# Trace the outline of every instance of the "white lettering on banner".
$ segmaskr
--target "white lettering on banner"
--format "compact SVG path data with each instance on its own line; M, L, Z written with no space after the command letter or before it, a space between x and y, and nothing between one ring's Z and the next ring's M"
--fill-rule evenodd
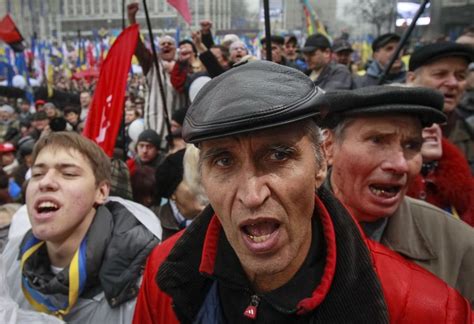
M100 129L99 134L96 138L96 143L99 144L104 142L106 133L108 128L110 127L110 121L108 118L108 112L111 107L112 98L113 98L112 94L106 98L106 104L103 110L102 111L102 115L100 125Z

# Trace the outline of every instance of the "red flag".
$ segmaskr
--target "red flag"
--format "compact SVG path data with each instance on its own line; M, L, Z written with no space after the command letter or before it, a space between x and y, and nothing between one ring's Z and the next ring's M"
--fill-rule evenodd
M167 0L168 4L169 4L175 8L189 25L190 25L192 19L188 4L188 0Z
M112 157L116 139L122 120L125 97L126 84L131 64L131 60L136 47L139 29L138 24L134 24L123 31L115 41L101 67L99 78L95 92L87 118L83 134L86 137L96 142L105 152L108 156Z
M0 40L2 40L10 45L14 51L19 52L23 51L25 48L23 44L22 45L23 38L9 14L7 14L0 22Z

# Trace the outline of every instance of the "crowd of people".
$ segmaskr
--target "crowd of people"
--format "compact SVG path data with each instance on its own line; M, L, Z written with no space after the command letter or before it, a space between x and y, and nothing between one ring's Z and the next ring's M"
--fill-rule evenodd
M256 56L238 35L228 34L217 45L210 20L204 20L190 38L178 41L168 35L159 38L158 65L151 51L140 38L134 51L142 72L129 74L123 118L113 157L108 157L97 144L81 135L93 104L96 76L79 79L56 76L52 94L45 83L32 88L38 100L29 103L26 92L0 85L0 280L0 307L9 307L18 319L34 318L46 322L58 319L74 323L274 322L383 323L471 323L474 319L474 133L474 28L469 28L455 41L438 41L403 50L391 66L387 66L401 41L400 34L386 33L372 41L372 58L363 72L353 67L354 48L345 36L332 40L320 33L309 35L302 44L293 34L260 39L262 52ZM129 25L136 24L137 2L127 6ZM271 43L271 62L263 60L267 55Z

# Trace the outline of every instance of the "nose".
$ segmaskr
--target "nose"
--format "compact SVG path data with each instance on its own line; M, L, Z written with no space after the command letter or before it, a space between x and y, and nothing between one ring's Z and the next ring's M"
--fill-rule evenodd
M448 78L446 80L445 85L453 87L455 87L457 86L459 81L458 80L454 74L449 74Z
M396 174L402 175L403 174L408 173L409 169L407 158L404 153L401 149L396 152L391 153L385 160L382 164L382 166L381 166L383 170L391 173Z
M269 188L263 176L252 174L242 178L240 182L239 188L237 194L237 198L242 205L249 209L256 209L263 205L271 193Z
M38 183L40 191L52 191L57 190L58 186L58 184L56 180L55 174L53 170L48 170L42 177L39 181L39 183Z

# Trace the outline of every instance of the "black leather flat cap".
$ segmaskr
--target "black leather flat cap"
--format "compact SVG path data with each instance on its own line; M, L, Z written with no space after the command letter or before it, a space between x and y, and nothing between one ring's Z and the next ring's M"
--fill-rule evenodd
M377 115L382 116L392 114L403 114L412 115L419 118L424 127L432 125L434 123L442 123L446 121L446 116L442 111L444 103L443 95L439 92L431 88L409 87L381 86L372 86L353 90L343 90L327 92L326 96L329 106L328 111L322 111L320 123L323 127L332 128L348 117L359 117Z
M474 49L468 45L451 42L442 42L440 43L435 43L426 45L414 51L410 58L409 65L409 71L414 71L420 67L431 63L439 59L446 57L460 57L465 59L468 64L474 61Z
M320 109L327 106L322 90L316 87L307 76L295 69L266 61L255 61L235 67L210 81L201 89L187 112L183 126L183 139L190 143L198 143L205 140L219 138L284 125L301 120L314 117L318 114Z

